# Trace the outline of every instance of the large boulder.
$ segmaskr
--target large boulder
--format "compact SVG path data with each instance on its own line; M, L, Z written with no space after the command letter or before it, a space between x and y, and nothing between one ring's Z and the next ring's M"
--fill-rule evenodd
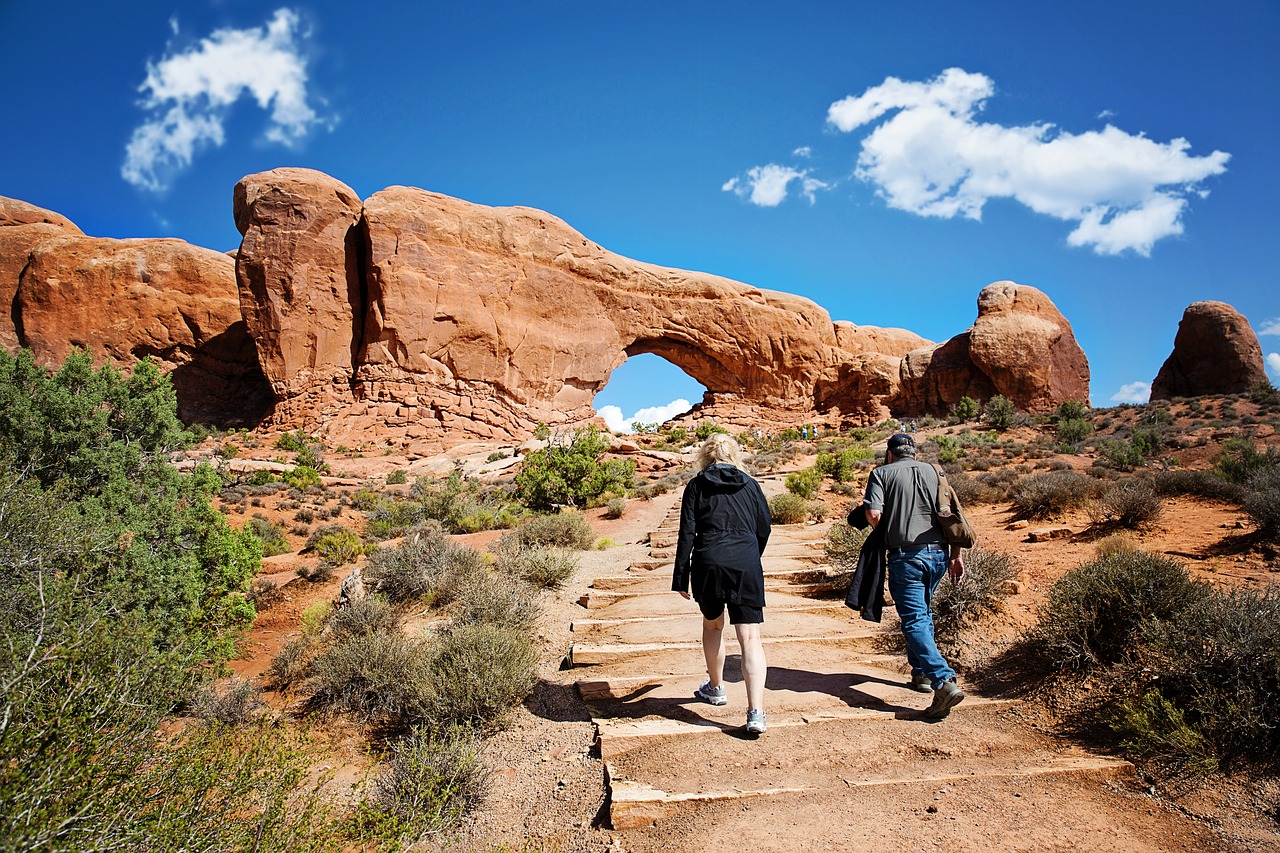
M1248 391L1256 384L1267 381L1261 349L1258 339L1247 320L1229 304L1217 301L1200 301L1188 306L1178 327L1172 352L1163 364L1151 387L1151 400L1217 394L1234 394Z
M1002 280L986 286L978 296L978 316L970 330L934 348L914 351L903 358L900 397L895 408L908 415L945 411L965 396L981 401L1000 393L1024 411L1048 411L1067 400L1088 402L1090 373L1087 358L1077 342L1069 322L1046 295L1036 288Z
M90 348L97 360L112 362L126 369L140 358L154 358L171 377L178 397L181 418L223 424L254 423L271 400L240 312L232 258L176 239L121 239L63 236L44 240L31 250L17 289L14 312L20 317L25 341L38 362L54 368L76 347Z
M246 176L233 188L234 218L243 239L234 265L245 322L257 348L262 368L276 396L285 401L311 389L325 389L341 397L348 395L366 299L359 262L362 254L358 229L362 206L358 194L341 182L315 170L288 168Z
M21 319L15 303L20 276L29 263L32 250L47 240L61 236L82 234L80 229L63 216L15 199L0 197L0 346L11 351L23 345L20 323Z

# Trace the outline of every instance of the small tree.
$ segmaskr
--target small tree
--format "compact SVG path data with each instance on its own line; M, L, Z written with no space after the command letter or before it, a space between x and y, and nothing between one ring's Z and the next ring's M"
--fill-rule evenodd
M595 425L575 431L569 443L552 442L544 449L527 454L522 469L515 479L516 492L522 503L535 510L548 511L559 505L585 506L607 494L624 494L635 470L635 462L627 460L601 460L609 440Z
M983 420L995 429L1003 431L1011 426L1017 413L1016 408L1012 401L1002 395L998 394L989 399L983 408Z
M956 422L965 422L975 420L979 412L979 406L976 400L966 395L961 398L951 409L949 413L951 419Z

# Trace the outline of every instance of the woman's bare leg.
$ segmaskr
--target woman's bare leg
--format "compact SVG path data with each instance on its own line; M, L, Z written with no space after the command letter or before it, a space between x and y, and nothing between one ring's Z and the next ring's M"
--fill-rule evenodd
M741 666L748 697L748 710L763 710L764 694L767 669L767 665L762 643L761 627L759 623L734 625L741 650Z
M716 620L703 619L702 642L709 680L709 687L714 688L722 684L725 656L722 639L726 616L723 612Z

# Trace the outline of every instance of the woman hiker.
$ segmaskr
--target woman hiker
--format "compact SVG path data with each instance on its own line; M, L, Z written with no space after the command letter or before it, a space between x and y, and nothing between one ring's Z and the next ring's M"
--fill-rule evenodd
M695 598L703 615L702 640L709 679L695 691L695 696L717 707L728 703L723 684L724 651L722 642L726 613L735 629L741 650L741 665L748 701L746 731L757 736L767 730L763 705L766 665L761 636L765 598L761 558L771 531L769 506L758 483L746 473L737 441L724 433L710 435L699 450L700 473L686 485L683 495L672 588L686 599Z

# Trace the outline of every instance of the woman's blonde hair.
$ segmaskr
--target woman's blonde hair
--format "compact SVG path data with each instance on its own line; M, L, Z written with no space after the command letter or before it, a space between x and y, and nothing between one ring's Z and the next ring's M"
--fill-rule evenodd
M699 468L704 469L713 464L727 464L737 468L745 470L745 463L736 440L727 434L721 433L714 433L703 443L699 450L698 458Z

